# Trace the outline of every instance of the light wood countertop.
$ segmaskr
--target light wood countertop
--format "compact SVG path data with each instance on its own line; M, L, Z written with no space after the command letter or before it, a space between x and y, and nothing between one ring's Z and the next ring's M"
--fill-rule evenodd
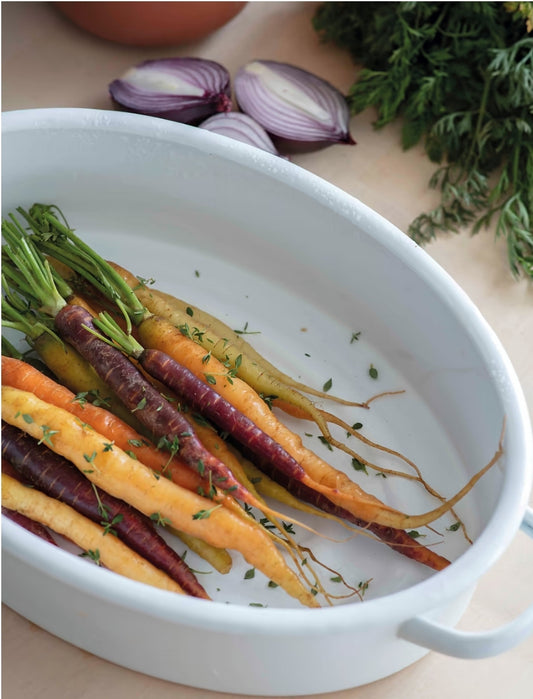
M297 64L324 77L345 92L357 73L348 55L332 46L320 43L310 24L316 2L252 2L228 25L199 43L162 49L119 46L84 33L65 20L49 2L3 2L2 7L2 110L52 107L112 108L107 93L107 83L143 59L173 55L197 55L222 62L232 74L251 58L268 58ZM226 695L174 685L114 665L78 649L45 632L4 606L2 643L3 661L3 696L7 699L137 698L212 699ZM401 151L398 124L375 132L370 112L352 118L351 129L358 146L337 146L292 157L294 162L351 193L405 231L411 219L437 201L427 184L434 167L419 148ZM463 287L492 327L508 353L524 389L531 415L533 411L533 285L525 280L515 281L508 268L504 241L495 239L493 231L444 236L426 247L428 253ZM461 699L477 695L489 699L529 699L533 694L533 638L498 657L473 661L459 660L434 653L396 675L369 686L316 696L333 699L378 699L386 698ZM533 544L523 533L518 533L510 548L481 581L459 628L480 632L508 622L533 602Z

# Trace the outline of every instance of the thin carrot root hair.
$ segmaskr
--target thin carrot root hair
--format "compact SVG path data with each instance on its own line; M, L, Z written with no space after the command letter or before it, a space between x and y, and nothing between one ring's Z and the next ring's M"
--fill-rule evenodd
M352 535L344 539L337 539L327 536L310 526L288 515L270 507L261 496L246 471L237 455L231 451L224 441L211 429L198 424L197 431L200 439L208 449L217 455L228 467L235 477L251 495L248 505L254 507L263 513L282 534L285 530L279 520L293 524L319 537L335 543L344 543L358 534L353 528L345 522L339 521L343 526L351 531ZM241 514L245 512L240 506L236 505Z
M244 389L250 387L236 376L237 363L235 359L230 384L239 381L239 395L232 394L237 405L233 404L251 419L288 452L308 475L302 481L362 520L398 529L404 529L408 526L426 526L446 512L468 492L482 474L472 478L460 492L437 508L423 514L410 516L384 504L358 486L345 475L332 467L297 441L297 436L288 429L283 430L281 423L271 424L257 404L257 398L261 402L259 392L251 390L255 398ZM55 220L51 208L34 205L35 215L26 218L35 232L39 234L41 219L47 227L50 223L63 235L61 246L40 236L39 241L40 249L53 254L60 253L66 241L74 241L73 245L79 249L89 248L68 227ZM124 308L139 331L139 337L143 338L145 325L152 326L154 320L157 325L161 320L140 303L133 292L117 297L117 302ZM189 345L189 354L194 356L177 359L194 372L203 375L205 381L204 350L189 339L190 345L198 347L202 356L198 357ZM152 342L142 339L143 347L156 347L173 357L173 352L161 346L162 336L154 336L152 328ZM117 292L116 277L120 276L106 264L106 287L110 286L113 277L113 297ZM174 333L172 343L178 344L180 331L167 321ZM100 269L102 260L91 250L91 260L97 262ZM214 374L224 373L224 362L218 362L220 369L213 369ZM191 361L194 366L200 360L202 367L191 368ZM269 382L267 392L271 390L273 384ZM311 409L317 410L310 400ZM258 421L250 414L257 415Z
M427 512L417 515L411 515L403 514L391 508L387 508L379 512L379 519L369 520L397 529L408 529L427 526L448 512L461 500L467 495L476 484L498 461L504 453L503 446L504 427L497 448L489 462L471 477L467 483L453 496L445 501L442 505ZM332 500L350 511L350 501L344 494L331 487L316 484L316 489L322 492Z
M234 376L230 381L226 379L217 383L217 392L245 414L295 458L306 473L305 484L323 494L334 503L362 520L398 529L404 529L415 526L426 526L450 510L473 486L483 474L473 477L459 493L439 507L420 515L411 516L387 505L367 493L345 474L324 461L315 453L303 446L301 439L279 421L265 403L250 386ZM159 317L148 315L138 327L142 345L149 348L157 348L189 368L192 373L205 380L205 366L203 349L182 334L169 322ZM211 356L212 371L218 372L218 360Z
M294 496L282 486L259 469L249 460L242 458L241 465L249 481L253 482L256 492L266 497L269 497L303 513L331 521L353 532L353 526L338 516L329 513L307 504Z
M312 567L302 554L306 550L297 544L289 539L283 538L271 533L272 538L281 546L285 549L286 553L290 557L300 576L304 580L311 590L313 595L321 594L329 605L332 606L332 598L324 587L319 577ZM315 556L312 560L325 567ZM308 577L307 570L311 573L312 577Z
M120 273L149 312L172 321L178 327L189 324L193 318L195 332L190 334L191 338L206 349L211 350L218 359L225 360L232 356L231 343L242 353L250 357L256 365L262 368L262 379L267 371L275 382L286 385L293 389L347 406L355 406L368 409L371 403L386 396L401 395L405 390L387 391L381 392L362 402L349 401L315 389L297 381L284 374L261 355L248 343L227 325L212 315L167 293L144 286L134 275L115 263L110 263L113 268ZM446 500L424 478L418 466L411 460L399 452L365 438L348 424L333 414L318 408L303 396L298 396L296 402L279 397L272 402L291 416L303 419L309 419L316 423L326 441L334 447L346 453L368 467L384 474L403 478L421 483L428 493L442 502ZM398 458L414 470L416 475L380 466L366 459L342 442L334 438L328 426L328 422L335 424L368 445ZM457 518L467 540L471 542L463 522ZM217 354L217 346L223 346L222 354ZM456 515L452 508L452 515Z
M335 415L324 410L319 410L324 422L318 422L310 416L306 416L299 408L282 400L274 401L275 405L288 414L301 419L309 419L315 422L319 427L325 440L331 445L345 452L365 466L383 474L402 478L419 482L429 494L442 502L446 501L445 497L440 494L426 481L418 465L406 456L398 451L373 441L366 437L358 430ZM377 465L349 448L343 443L333 438L329 429L327 423L335 424L366 445L401 460L416 473L411 474ZM464 524L452 508L450 512L454 515L459 523L465 537L469 543L473 543ZM395 395L405 392L403 391L377 393L370 401L386 395Z
M443 499L426 483L418 466L411 460L396 450L377 443L366 437L343 420L333 414L323 410L318 410L321 417L318 421L304 411L291 404L281 400L275 400L274 405L293 417L311 420L319 426L324 438L331 446L343 451L366 466L381 473L418 481L434 496ZM326 423L335 424L366 445L398 458L403 461L415 471L415 475L392 469L382 467L369 461L343 443L333 437Z
M362 602L363 598L360 590L360 586L356 587L353 586L348 583L340 572L328 566L317 560L313 551L307 547L301 547L301 550L306 553L309 557L327 570L336 577L337 577L342 584L351 591L345 595L332 595L328 593L332 599L346 599L357 595ZM366 581L367 586L371 581L371 578Z
M208 429L209 440L205 443L208 447L214 445L221 459L227 463L236 477L258 501L260 510L277 530L279 535L269 530L272 539L283 546L312 590L320 591L330 603L331 595L325 591L318 576L308 562L305 568L313 573L313 580L309 579L301 563L303 553L307 553L314 562L331 572L332 570L318 559L309 547L304 547L293 539L286 537L283 522L288 522L299 525L299 522L283 514L277 514L275 510L271 510L259 493L253 480L249 477L245 463L249 464L250 472L254 474L262 473L252 464L232 451L224 442L219 446L213 437L214 432ZM371 538L379 540L369 533L356 530L346 522L340 519L316 509L309 507L294 498L299 505L301 511L319 515L323 514L325 518L332 519L352 532L351 538L357 535L366 534ZM241 510L244 516L252 517L251 513ZM199 433L201 440L204 431ZM314 529L309 528L311 532L315 533ZM281 516L282 522L277 521ZM338 540L330 539L335 542Z

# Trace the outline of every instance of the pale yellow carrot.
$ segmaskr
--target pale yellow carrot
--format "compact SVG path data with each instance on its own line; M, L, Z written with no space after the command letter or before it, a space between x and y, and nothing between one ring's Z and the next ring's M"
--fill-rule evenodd
M182 588L165 573L151 564L116 537L105 533L104 528L80 514L68 505L48 496L34 488L29 488L7 474L2 473L2 505L18 512L32 520L40 523L74 543L108 569L125 577L159 588L181 594L185 594Z
M304 587L296 574L288 565L264 529L257 523L240 518L226 508L183 488L164 478L156 478L153 471L117 447L110 447L108 440L67 411L42 401L30 392L2 386L2 403L3 419L39 440L43 440L52 450L68 459L96 485L112 495L120 498L148 516L157 513L175 528L202 539L213 546L239 551L248 562L305 605L315 607L319 605L312 593Z

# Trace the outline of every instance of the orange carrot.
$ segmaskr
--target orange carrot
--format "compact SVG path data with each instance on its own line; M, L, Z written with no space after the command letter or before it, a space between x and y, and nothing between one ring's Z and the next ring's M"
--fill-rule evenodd
M183 487L196 492L202 484L202 479L175 456L171 458L153 446L142 436L108 410L79 399L67 388L47 377L35 368L21 360L2 356L2 384L33 393L44 401L65 409L88 424L122 449L133 454L143 463L157 472L164 473Z
M497 451L495 458L473 476L470 480L457 494L435 509L419 515L409 515L388 506L361 488L344 473L333 467L303 445L301 438L278 420L268 406L249 385L234 376L230 376L222 363L211 356L206 364L204 349L190 339L182 335L174 326L164 319L147 314L138 327L139 337L142 345L147 348L155 348L161 350L186 367L200 379L215 386L215 390L239 411L245 415L284 449L304 470L307 476L301 481L306 485L323 494L335 504L364 521L398 529L416 528L431 523L450 510L494 464L501 452Z
M34 205L30 214L23 214L34 233L40 250L59 259L84 276L111 300L115 299L137 328L143 347L162 350L208 384L216 383L218 393L282 448L304 472L301 482L327 497L335 504L364 521L402 529L427 525L449 511L493 465L501 452L500 447L492 460L482 469L454 496L429 512L418 515L408 515L385 504L361 488L344 473L332 467L304 446L300 438L277 420L261 398L249 385L239 379L231 369L229 376L225 366L192 340L183 336L171 323L153 315L145 308L119 273L76 235L73 230L55 216L53 206ZM87 273L87 266L83 261L89 257L93 271ZM54 230L54 237L50 236L50 230Z
M184 594L183 589L165 573L154 566L137 554L116 537L106 535L104 528L80 514L69 506L33 488L29 488L6 474L2 474L2 505L46 526L73 542L107 568L126 577L166 590Z
M383 473L421 482L432 495L444 501L425 481L417 465L402 455L374 442L365 441L374 448L392 454L414 469L416 475L381 467L366 460L346 444L334 438L327 423L336 424L348 433L364 441L360 434L347 423L335 415L320 409L306 396L302 395L299 391L340 403L368 409L370 402L379 396L364 402L353 402L336 397L326 392L315 390L296 381L281 372L258 353L236 333L218 319L191 305L169 294L147 286L139 281L132 273L114 262L110 262L111 267L120 275L151 314L163 318L179 328L180 332L192 339L206 351L231 368L236 375L263 396L275 396L271 403L293 417L312 421L320 428L322 435L328 443L368 466ZM389 391L378 395L396 395L404 391Z
M152 470L116 446L110 449L108 440L67 411L42 401L32 393L9 387L2 386L2 407L4 420L40 440L46 440L47 446L68 459L96 485L110 494L122 499L148 516L157 513L173 527L203 539L215 547L239 550L247 561L303 604L312 607L319 606L316 599L289 567L263 527L255 522L238 517L227 509L183 488L164 478L155 478Z

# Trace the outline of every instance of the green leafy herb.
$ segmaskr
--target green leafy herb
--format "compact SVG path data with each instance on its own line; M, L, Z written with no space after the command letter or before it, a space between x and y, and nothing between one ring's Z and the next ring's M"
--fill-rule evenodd
M366 470L366 465L358 459L354 458L352 458L351 464L353 468L357 471L362 471L368 475L367 468Z
M275 401L278 397L279 396L273 394L271 395L267 395L260 393L259 395L263 400L269 408L271 411L273 408L273 401Z
M158 440L157 445L157 449L163 449L169 451L171 455L170 459L179 452L180 445L180 441L178 436L174 436L171 441L168 437L164 436Z
M77 403L83 407L88 403L92 403L93 405L102 407L109 408L111 404L110 402L110 398L101 396L97 389L94 389L77 393L72 401Z
M100 523L104 530L104 535L109 534L114 536L118 536L117 530L112 527L118 524L123 520L123 516L120 512L110 521L104 521Z
M220 504L208 509L204 509L200 510L194 514L193 514L192 518L195 520L205 519L210 517L211 513L220 507L221 507L221 504Z
M439 166L428 184L440 192L440 202L434 210L421 214L411 223L408 232L415 241L423 244L442 232L456 232L469 226L474 234L495 222L495 233L506 240L509 263L513 274L533 277L533 101L533 2L381 2L328 2L320 4L312 23L323 40L333 42L350 52L354 60L363 67L346 97L354 115L372 107L377 111L376 128L380 128L399 118L403 119L402 144L405 150L422 142L428 157Z
M145 288L150 285L156 284L155 283L156 279L152 278L145 278L138 276L137 278L139 282L139 286L134 288L134 290Z
M88 550L80 554L80 557L86 557L92 560L96 565L100 565L100 553L98 549L94 549L96 550Z
M162 516L159 512L155 512L150 515L150 519L157 525L164 527L171 524L171 520Z
M363 581L359 582L358 587L357 589L361 596L365 596L364 595L368 589L371 580L366 580L368 581Z
M269 530L272 530L276 529L276 525L270 521L267 517L262 517L259 521L262 526Z
M333 448L331 444L328 440L327 438L322 435L318 435L318 439L331 451L333 451Z
M109 508L102 502L97 488L94 483L91 483L92 489L95 495L97 502L97 508L100 515L106 522L109 521Z
M50 428L50 427L46 425L42 425L41 427L43 434L41 438L38 443L40 444L44 443L50 445L48 446L53 446L52 439L51 441L52 436L58 433L58 430L54 430Z
M260 334L260 331L252 331L248 330L248 322L246 321L242 330L236 329L234 329L234 333L242 335L247 334Z
M358 430L362 429L363 425L363 423L359 422L357 422L352 425L352 429L354 430ZM346 435L348 439L351 435L350 432L347 432Z
M290 534L295 535L295 531L293 525L284 521L282 521L282 525L285 531Z
M145 397L144 396L132 410L132 412L135 412L139 410L143 410L146 406L147 401Z

